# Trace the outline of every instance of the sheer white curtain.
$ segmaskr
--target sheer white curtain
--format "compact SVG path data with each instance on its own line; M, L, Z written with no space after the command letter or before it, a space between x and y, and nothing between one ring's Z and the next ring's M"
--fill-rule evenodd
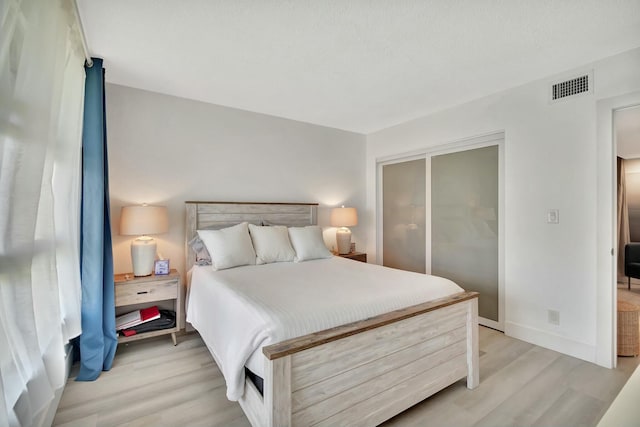
M79 34L72 10L73 4L67 0L0 0L0 390L2 394L0 405L0 425L34 425L53 399L55 390L63 386L65 378L65 344L80 333L79 206L81 135L84 88L84 61Z

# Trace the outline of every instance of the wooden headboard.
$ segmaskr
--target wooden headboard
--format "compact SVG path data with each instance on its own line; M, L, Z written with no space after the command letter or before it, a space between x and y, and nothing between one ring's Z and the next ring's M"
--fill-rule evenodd
M187 243L196 235L198 229L221 228L234 225L245 221L251 223L260 224L264 221L278 225L296 226L317 225L317 203L271 203L249 202L225 202L185 201L186 213L185 248L186 260L185 268L187 272L195 263L195 254Z

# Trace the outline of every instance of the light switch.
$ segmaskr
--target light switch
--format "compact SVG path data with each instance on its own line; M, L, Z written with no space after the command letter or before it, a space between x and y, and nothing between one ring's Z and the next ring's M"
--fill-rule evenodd
M557 209L549 209L547 215L547 223L552 224L558 224L559 222L559 210Z

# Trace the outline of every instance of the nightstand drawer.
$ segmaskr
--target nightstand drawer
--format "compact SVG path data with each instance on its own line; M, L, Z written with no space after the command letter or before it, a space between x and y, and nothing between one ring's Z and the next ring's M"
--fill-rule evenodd
M176 299L178 295L178 281L174 280L168 280L164 281L155 281L152 283L126 283L116 284L115 289L115 305L118 306L160 301L161 300Z

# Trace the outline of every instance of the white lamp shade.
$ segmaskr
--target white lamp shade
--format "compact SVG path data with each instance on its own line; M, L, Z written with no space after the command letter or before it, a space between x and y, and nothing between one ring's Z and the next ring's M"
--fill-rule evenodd
M356 208L349 207L333 208L331 214L330 222L332 226L339 227L348 227L357 225L358 221L357 216L357 212Z
M122 208L120 222L120 235L135 235L137 236L166 233L168 230L168 219L166 207L158 206L127 206Z

